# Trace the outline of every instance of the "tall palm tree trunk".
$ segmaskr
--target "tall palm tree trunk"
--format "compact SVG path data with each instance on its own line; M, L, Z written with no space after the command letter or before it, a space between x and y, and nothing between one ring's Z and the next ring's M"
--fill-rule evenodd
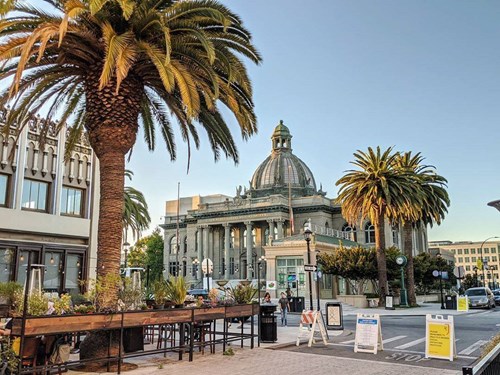
M376 254L378 271L379 293L379 306L385 306L385 297L387 293L387 270L385 248L385 243L384 218L383 216L379 216L375 225L375 234Z
M403 226L403 238L404 236L403 245L404 253L407 259L406 274L407 281L408 301L410 306L417 306L414 273L413 250L413 227L412 223L407 221Z

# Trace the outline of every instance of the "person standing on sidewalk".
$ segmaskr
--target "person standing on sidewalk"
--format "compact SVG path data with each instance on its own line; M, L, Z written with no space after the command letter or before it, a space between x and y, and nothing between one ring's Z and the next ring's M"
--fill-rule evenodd
M282 291L281 296L281 297L278 302L280 307L281 315L281 325L287 326L287 314L290 309L290 307L288 299L285 293L283 292Z

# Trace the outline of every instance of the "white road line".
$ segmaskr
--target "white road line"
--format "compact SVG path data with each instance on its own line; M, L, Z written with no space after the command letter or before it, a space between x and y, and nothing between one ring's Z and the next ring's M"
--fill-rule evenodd
M407 343L399 346L395 347L395 349L406 349L410 347L415 346L423 342L425 342L425 337L418 339Z
M473 353L473 352L477 350L482 346L488 342L489 341L482 340L478 340L478 341L468 347L460 352L458 353L461 355L469 355Z
M402 339L408 337L405 335L401 336L397 336L387 339L382 340L383 344L385 344Z
M355 343L355 339L352 340L341 342L341 344L351 344Z

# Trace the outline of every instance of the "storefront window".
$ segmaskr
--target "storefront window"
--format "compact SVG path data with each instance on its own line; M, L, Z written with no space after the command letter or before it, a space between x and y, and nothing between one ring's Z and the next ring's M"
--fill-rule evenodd
M77 254L68 254L66 258L66 265L64 274L65 280L65 289L71 294L76 294L80 292L80 281L82 277L81 273L82 267L82 256Z
M6 248L0 248L0 282L7 282L11 280L12 274L12 270L14 262L14 249Z
M46 290L55 291L59 291L61 280L62 260L61 253L54 252L46 252L44 258L44 263L45 267L44 276L43 288Z

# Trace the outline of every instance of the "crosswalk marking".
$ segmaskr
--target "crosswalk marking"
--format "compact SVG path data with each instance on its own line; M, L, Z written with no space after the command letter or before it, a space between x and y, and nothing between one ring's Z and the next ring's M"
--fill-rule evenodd
M410 347L415 346L421 343L425 342L426 337L424 337L413 341L411 341L405 344L395 347L395 349L406 349Z
M401 335L403 336L396 336L391 338L385 339L383 340L383 344L385 344L402 339L408 337L405 335Z
M482 340L478 340L478 341L468 347L460 352L458 353L461 355L469 355L473 353L473 352L477 350L482 346L488 342L489 341Z

